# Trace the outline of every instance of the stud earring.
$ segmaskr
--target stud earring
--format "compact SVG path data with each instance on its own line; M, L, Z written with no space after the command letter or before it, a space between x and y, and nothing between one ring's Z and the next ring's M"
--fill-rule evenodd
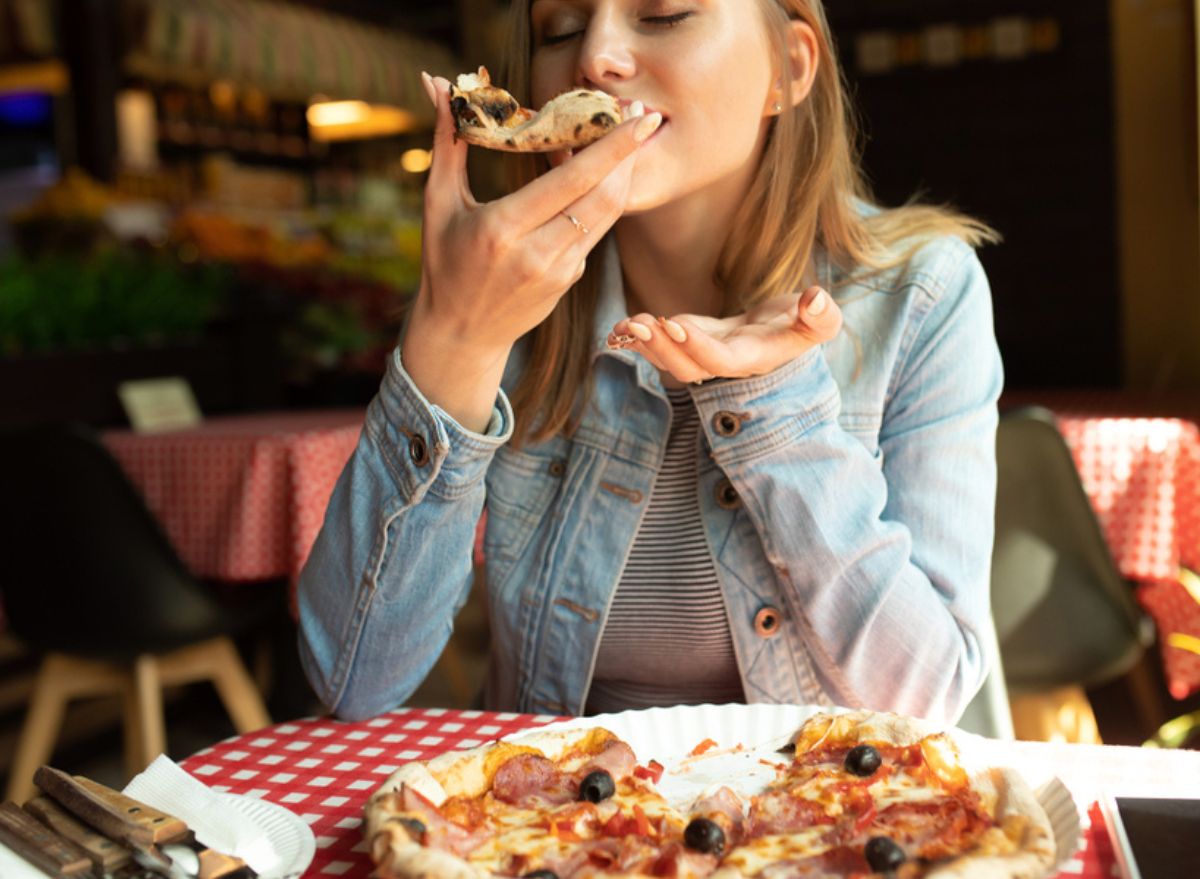
M783 108L781 102L775 102L773 105L773 111L777 113L781 112Z

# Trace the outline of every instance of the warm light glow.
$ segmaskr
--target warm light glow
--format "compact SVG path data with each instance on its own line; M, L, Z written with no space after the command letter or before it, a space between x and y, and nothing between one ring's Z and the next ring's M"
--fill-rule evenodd
M307 111L307 118L309 125L315 128L360 123L366 120L371 115L371 106L365 102L356 100L317 103L310 105Z
M236 108L236 87L230 80L217 80L210 84L209 92L210 100L214 106L225 112L230 112Z
M312 139L320 141L362 139L392 135L413 130L418 126L418 119L413 113L395 106L380 104L370 104L361 100L331 101L313 100L306 113Z
M23 64L7 65L0 68L0 94L12 92L45 92L53 94L63 94L69 90L69 74L65 65L58 61L49 61Z
M425 149L415 148L406 151L401 155L400 162L402 168L406 171L412 173L421 173L427 170L431 164L431 152Z

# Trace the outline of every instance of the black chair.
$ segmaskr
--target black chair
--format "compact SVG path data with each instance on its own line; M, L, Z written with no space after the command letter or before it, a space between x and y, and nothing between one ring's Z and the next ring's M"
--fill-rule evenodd
M1115 679L1133 670L1154 638L1154 625L1135 603L1130 586L1117 569L1068 447L1048 409L1026 407L1002 413L997 434L998 484L991 601L1004 673L1019 737L1042 737L1029 728L1039 714L1045 718L1062 708L1083 712L1082 726L1095 730L1095 718L1083 690ZM1150 712L1156 704L1151 683L1131 677L1140 707Z
M265 620L275 604L273 593L241 589L241 607L229 608L186 570L144 502L92 431L82 426L47 426L0 433L0 532L3 549L0 584L7 626L27 647L43 655L9 780L8 798L21 802L32 792L33 771L50 758L66 705L73 698L111 694L123 696L126 768L132 776L166 747L161 687L210 679L239 733L270 724L268 713L230 637Z

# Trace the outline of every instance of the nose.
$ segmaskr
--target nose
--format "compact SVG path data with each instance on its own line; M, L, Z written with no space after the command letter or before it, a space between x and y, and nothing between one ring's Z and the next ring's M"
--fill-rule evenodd
M590 20L581 44L577 67L577 78L581 86L602 86L606 83L630 78L636 69L630 34L618 11L610 8L598 8Z

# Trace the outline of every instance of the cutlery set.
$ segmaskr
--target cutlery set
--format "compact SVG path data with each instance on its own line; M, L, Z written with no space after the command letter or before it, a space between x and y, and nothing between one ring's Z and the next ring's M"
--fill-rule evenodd
M41 793L22 806L9 802L0 805L0 842L40 870L59 879L201 879L257 879L257 874L240 858L206 847L183 821L89 779L43 765L33 779Z

